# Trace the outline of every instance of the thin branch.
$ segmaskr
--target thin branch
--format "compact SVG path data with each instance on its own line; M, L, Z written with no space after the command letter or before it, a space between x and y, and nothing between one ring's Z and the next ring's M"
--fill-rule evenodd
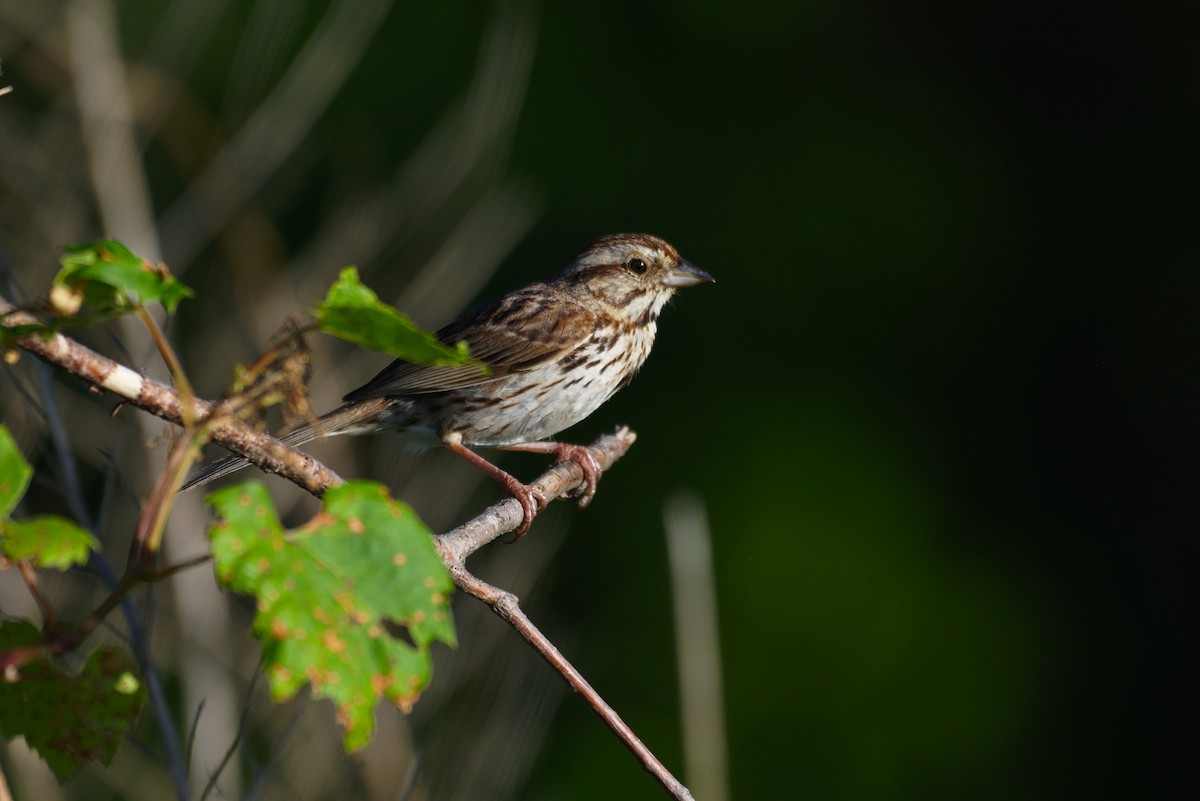
M294 738L299 730L299 723L304 711L302 706L296 704L296 709L287 723L282 729L281 733L273 737L271 752L266 765L260 767L253 783L242 798L242 801L255 801L262 796L268 781L279 768L280 756L285 750L290 740Z
M0 670L10 671L35 659L65 653L77 647L87 635L97 628L114 609L125 603L131 590L141 585L157 581L188 568L207 562L211 557L204 555L156 570L134 565L111 590L108 596L82 621L73 627L54 631L43 641L15 647L0 652Z
M16 341L21 348L92 385L105 388L140 408L177 425L184 425L182 399L175 389L145 377L61 334L55 334L48 338L34 335ZM343 483L338 476L314 458L242 423L223 419L221 405L194 398L193 411L197 419L207 419L213 441L246 458L266 472L278 474L318 496L331 487ZM449 560L463 561L482 546L517 528L522 520L521 506L514 498L505 498L487 509L473 520L439 537L439 546ZM559 498L580 486L583 480L583 469L573 461L556 464L533 484L549 499ZM593 456L602 469L606 469L624 454L637 438L627 427L601 438L593 446ZM31 316L17 310L0 296L0 326L20 325L38 322Z
M190 766L193 762L193 755L196 738L201 716L205 707L206 699L202 698L197 706L187 737L185 755L186 764Z
M479 579L467 571L464 565L457 563L448 566L456 585L465 592L489 605L497 615L510 624L566 680L571 689L580 694L588 704L621 741L642 763L645 768L668 792L681 801L692 801L692 796L686 787L676 779L635 734L543 633L534 625L520 608L517 597Z
M93 386L104 388L158 417L181 426L185 424L182 399L176 389L145 377L61 334L55 334L47 338L35 334L17 341L20 347ZM341 482L338 475L307 454L285 446L276 439L224 414L222 405L196 399L192 403L191 413L194 419L207 419L212 440L233 452L245 456L265 471L281 475L316 495ZM37 323L36 319L26 313L18 311L4 298L0 296L0 325L8 326Z
M235 736L231 742L215 770L211 774L198 800L205 801L215 789L221 775L236 754L239 746L246 732L248 718L252 707L253 695L256 689L265 659L264 655L259 658L258 666L253 672L241 705L242 713L239 719Z
M142 581L148 583L157 582L170 577L184 570L212 561L212 553L204 553L180 562L168 565L164 567L148 571L141 576Z
M183 408L186 424L190 425L194 421L187 419L187 415L192 406L191 402L194 398L194 393L176 354L161 328L150 313L143 307L139 307L136 312L150 336L172 379L185 401Z
M516 596L483 581L468 571L465 565L466 558L484 545L517 528L522 522L521 506L515 499L509 498L497 503L472 520L435 538L441 556L458 588L488 605L500 617L511 625L564 679L585 701L662 786L679 801L691 801L691 794L640 740L633 731L521 610ZM557 464L533 483L549 500L562 497L583 484L584 470L573 461ZM637 436L627 428L623 428L599 439L588 448L602 469L607 469L631 447Z
M166 463L159 475L139 517L129 551L128 565L137 565L145 567L151 565L159 550L170 512L188 471L200 452L203 440L202 434L184 434L172 447Z
M36 573L29 560L21 560L16 563L20 576L24 581L43 617L43 631L48 632L53 631L56 626L56 618L53 607L40 590Z

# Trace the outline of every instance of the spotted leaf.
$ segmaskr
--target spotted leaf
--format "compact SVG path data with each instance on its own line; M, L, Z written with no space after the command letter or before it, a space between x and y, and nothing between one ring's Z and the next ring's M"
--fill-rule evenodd
M383 485L359 481L333 488L325 494L323 509L304 526L285 531L262 484L251 482L224 488L208 498L222 520L210 529L216 573L222 584L257 597L254 631L264 644L265 666L275 700L288 700L307 682L316 696L330 698L345 729L345 748L353 751L368 744L374 728L374 707L381 696L408 710L429 680L431 669L429 647L434 640L456 644L448 603L452 583L435 549L430 532L409 507L389 497Z

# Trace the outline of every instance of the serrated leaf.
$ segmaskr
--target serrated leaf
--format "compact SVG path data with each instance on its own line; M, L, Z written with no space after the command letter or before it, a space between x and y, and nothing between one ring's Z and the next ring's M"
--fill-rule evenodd
M124 652L111 648L102 648L93 653L78 676L65 672L45 658L23 665L13 681L0 681L0 725L6 738L21 736L45 760L60 782L70 778L89 760L107 766L125 735L132 727L145 701L145 690L133 673L134 667ZM42 636L33 625L22 622L0 622L0 649L38 642Z
M6 520L27 489L33 472L31 467L25 460L6 426L0 425L0 521Z
M215 572L222 583L258 598L254 630L264 644L265 666L275 700L288 700L308 681L316 696L332 699L345 730L345 747L349 752L367 745L374 730L374 707L380 695L407 710L431 677L429 646L436 639L454 646L456 640L448 605L452 583L434 547L430 532L408 506L390 498L382 485L357 480L327 491L322 511L301 528L284 531L263 485L252 481L213 492L207 500L223 520L210 529ZM404 626L412 644L388 633L388 627Z
M478 365L482 371L486 367L471 359L465 343L460 342L454 347L448 346L418 326L409 318L381 301L373 291L361 283L355 267L346 267L331 287L325 299L311 310L320 330L358 345L416 363L443 365Z
M62 268L55 279L51 297L58 291L66 298L77 292L81 300L103 314L122 314L153 301L158 302L171 313L181 300L194 294L192 290L177 280L161 265L154 265L138 256L116 240L107 239L95 242L67 246L66 253L61 260Z
M44 515L30 520L0 522L0 551L14 560L30 559L36 567L65 570L72 566L87 563L91 551L100 549L100 544L92 534L68 519L53 515Z

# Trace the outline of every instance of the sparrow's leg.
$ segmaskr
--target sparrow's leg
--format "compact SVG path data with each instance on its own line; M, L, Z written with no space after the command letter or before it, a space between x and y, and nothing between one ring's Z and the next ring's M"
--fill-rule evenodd
M461 443L461 437L452 435L443 440L447 448L485 471L504 487L507 492L520 502L523 510L523 521L516 531L517 538L525 534L536 515L548 502L544 494L530 485L525 484L485 459Z

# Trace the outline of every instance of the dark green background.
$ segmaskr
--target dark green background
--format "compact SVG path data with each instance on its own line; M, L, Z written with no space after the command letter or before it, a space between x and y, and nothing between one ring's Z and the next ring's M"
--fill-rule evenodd
M678 487L701 493L712 519L733 797L822 799L1168 797L1195 789L1194 662L1184 662L1197 472L1197 138L1199 73L1195 11L1113 3L1071 8L1037 3L570 3L535 4L536 47L516 127L483 173L513 177L541 198L540 215L486 287L496 294L543 275L597 234L639 229L667 238L719 283L683 292L663 316L655 352L633 385L568 435L579 442L624 422L639 432L638 445L604 480L592 508L568 513L568 536L531 601L549 633L670 767L681 761L669 587L660 519L663 500ZM506 4L396 3L336 99L253 203L272 231L259 271L280 272L353 188L377 183L407 158L479 66L481 37ZM664 797L577 698L564 697L519 798L591 799ZM325 11L313 2L273 39L256 72L240 73L229 53L251 30L252 6L230 6L181 80L226 134L236 129ZM201 296L183 307L175 333L188 362L219 373L263 344L247 333L247 353L211 354L188 334L223 314L224 298L259 279L228 275L231 231L181 266L165 239L163 256ZM365 260L350 247L327 270L358 262L366 280L390 298L452 229L439 217ZM168 208L187 183L187 171L152 140L145 154L156 208ZM154 3L121 3L125 55L141 60L163 16ZM0 52L15 96L0 101L36 115L35 60ZM106 234L93 219L72 234L81 240ZM532 476L536 459L505 462ZM5 222L6 250L22 235Z

